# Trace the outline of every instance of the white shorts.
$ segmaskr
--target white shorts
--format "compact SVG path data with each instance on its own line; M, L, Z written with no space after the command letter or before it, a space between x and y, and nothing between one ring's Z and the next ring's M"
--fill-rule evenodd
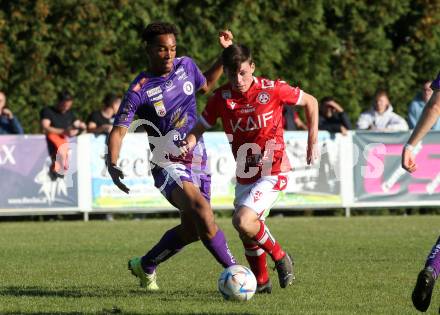
M237 183L235 190L234 208L237 209L242 206L246 206L256 212L259 218L264 221L268 215L272 206L274 205L278 198L280 191L283 191L287 187L288 179L288 174L280 174L278 175L262 177L255 182L250 184L243 184Z

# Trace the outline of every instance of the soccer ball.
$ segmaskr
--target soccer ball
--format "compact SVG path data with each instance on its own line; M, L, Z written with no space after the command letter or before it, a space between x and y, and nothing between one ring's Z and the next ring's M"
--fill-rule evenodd
M248 268L244 266L240 265L234 265L225 269L220 275L218 282L218 288L224 299L229 300L246 301L252 298L255 293L257 285L256 279L252 271Z

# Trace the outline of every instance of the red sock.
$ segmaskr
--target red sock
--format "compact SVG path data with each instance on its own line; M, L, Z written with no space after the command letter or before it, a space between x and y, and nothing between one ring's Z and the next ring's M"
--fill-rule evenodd
M280 245L274 238L271 234L269 230L265 225L264 221L259 221L260 223L260 229L256 235L253 239L258 243L258 245L268 253L274 261L278 261L279 260L285 256L285 252L282 249Z
M269 280L269 276L267 268L266 256L266 252L257 245L251 244L247 244L243 243L245 250L245 255L250 267L256 278L259 285L264 284Z

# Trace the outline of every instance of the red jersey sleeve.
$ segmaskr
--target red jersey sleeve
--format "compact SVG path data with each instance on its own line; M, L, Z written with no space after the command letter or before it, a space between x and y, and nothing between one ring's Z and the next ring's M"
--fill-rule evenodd
M283 81L278 81L277 84L278 86L279 96L282 104L296 105L299 104L302 98L303 92L299 87L293 87L289 85Z
M209 98L207 104L200 117L200 121L207 129L212 128L215 124L218 117L220 117L220 108L222 108L222 103L223 99L220 96L218 92L217 92Z

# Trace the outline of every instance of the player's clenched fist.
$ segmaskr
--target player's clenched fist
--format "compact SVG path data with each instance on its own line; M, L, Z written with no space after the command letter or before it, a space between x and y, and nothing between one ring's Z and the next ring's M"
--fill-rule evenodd
M411 173L412 173L417 170L417 165L415 162L414 153L413 155L412 149L406 147L403 149L402 160L402 168Z
M233 35L231 31L229 30L224 30L219 32L219 41L220 45L224 48L226 48L233 44Z

